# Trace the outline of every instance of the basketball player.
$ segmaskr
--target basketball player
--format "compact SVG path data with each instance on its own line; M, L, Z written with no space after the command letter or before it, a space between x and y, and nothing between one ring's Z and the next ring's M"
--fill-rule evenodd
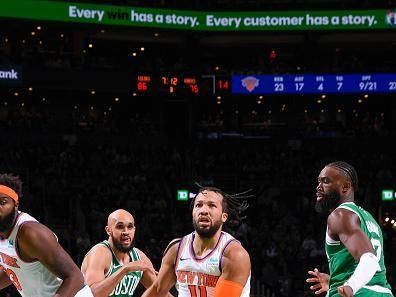
M83 261L81 269L84 275L86 282L90 287L95 297L113 296L122 297L132 296L140 281L146 289L150 287L156 278L155 271L151 262L147 256L141 251L133 246L133 241L135 233L135 222L133 216L125 210L119 209L109 215L107 225L105 229L108 235L108 239L96 245L88 252Z
M317 294L327 291L327 296L364 296L377 297L382 296L386 297L393 296L386 278L386 270L384 262L383 247L383 238L381 228L370 213L355 204L354 196L358 189L358 179L356 171L350 164L340 161L327 164L319 174L316 192L317 199L315 209L320 213L328 214L326 238L326 252L328 257L330 276L317 270L307 272L314 278L308 278L306 282L316 283L309 288Z
M45 226L39 223L31 216L18 210L22 187L22 183L18 176L7 174L0 174L0 290L13 284L23 297L48 297L93 296L88 286L84 286L83 276L71 258L59 244L55 235Z
M222 231L223 224L229 219L241 219L239 210L243 210L247 208L232 196L216 188L209 187L202 188L194 199L192 213L194 232L171 242L165 251L160 270L156 281L143 295L143 297L162 297L177 283L178 297L237 297L241 296L248 297L250 292L250 271L251 267L249 255L242 245L229 234Z

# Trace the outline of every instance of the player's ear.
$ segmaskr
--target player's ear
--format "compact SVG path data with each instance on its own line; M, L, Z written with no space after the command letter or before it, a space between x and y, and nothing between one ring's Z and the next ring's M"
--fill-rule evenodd
M106 232L110 237L111 233L111 228L107 225L106 224L105 229Z
M352 183L349 181L347 181L343 183L342 189L342 193L347 193L352 187Z
M222 222L225 223L226 222L228 218L228 214L226 213L222 213Z

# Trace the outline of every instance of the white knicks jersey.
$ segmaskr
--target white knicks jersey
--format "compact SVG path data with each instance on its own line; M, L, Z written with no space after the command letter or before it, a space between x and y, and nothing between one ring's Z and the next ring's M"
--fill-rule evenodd
M44 266L39 261L27 262L21 260L15 247L17 234L21 225L26 222L37 222L37 220L27 214L22 212L18 212L18 216L15 224L9 237L0 239L0 270L3 270L8 276L21 295L24 297L53 297L63 281L53 274Z
M176 288L177 287L179 297L212 297L214 294L214 290L218 280L222 272L221 269L222 258L225 250L230 243L235 241L238 242L235 238L226 232L222 232L218 241L214 249L208 254L201 258L196 257L193 248L193 242L196 235L194 232L184 237L183 237L179 245L175 262L175 270L177 278ZM250 275L242 292L241 297L249 297L250 291Z

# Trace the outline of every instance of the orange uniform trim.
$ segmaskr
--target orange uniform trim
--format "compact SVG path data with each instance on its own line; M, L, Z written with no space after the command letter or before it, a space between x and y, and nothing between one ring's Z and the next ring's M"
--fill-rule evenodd
M11 198L15 201L18 201L19 198L17 193L12 189L11 188L4 185L0 185L0 194L3 194Z
M212 297L240 297L242 293L243 289L243 286L239 283L227 280L220 278L217 283L214 292L214 296Z

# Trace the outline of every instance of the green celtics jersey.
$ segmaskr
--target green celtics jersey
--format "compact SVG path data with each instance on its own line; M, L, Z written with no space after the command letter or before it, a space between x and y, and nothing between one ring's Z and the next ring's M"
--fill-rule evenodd
M338 208L346 209L359 215L361 228L368 237L371 242L379 262L380 270L378 270L370 281L353 296L392 296L391 290L386 278L386 268L384 263L383 248L383 235L380 227L371 214L366 211L352 202L346 202L341 204ZM329 264L330 276L330 288L327 296L339 296L337 292L337 288L345 283L350 278L358 264L358 263L348 251L341 241L334 241L326 232L326 252Z
M136 288L142 277L143 273L142 271L138 271L134 272L130 272L124 276L114 289L109 296L114 297L128 297L132 296ZM100 244L105 246L111 250L112 254L112 261L110 265L109 269L105 277L108 277L113 274L122 267L122 266L117 259L112 250L108 241L106 240L100 243ZM132 248L129 253L131 261L136 261L140 260L140 256L136 248Z

